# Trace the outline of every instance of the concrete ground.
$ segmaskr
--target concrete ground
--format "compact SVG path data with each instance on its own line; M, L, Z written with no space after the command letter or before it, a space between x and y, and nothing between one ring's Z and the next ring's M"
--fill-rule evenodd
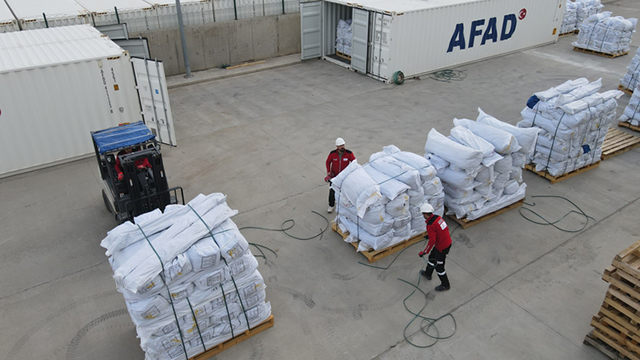
M329 229L319 238L301 242L280 232L244 229L246 239L276 251L260 262L276 326L214 357L218 359L601 359L607 357L582 342L603 300L607 286L600 276L616 254L640 239L639 148L603 161L599 167L554 185L530 172L525 172L528 208L554 220L575 209L562 199L533 196L556 195L567 197L595 221L571 214L558 225L568 229L586 228L579 232L566 232L527 221L516 209L462 231L450 220L454 245L446 263L453 289L442 294L432 291L437 281L419 283L421 291L406 300L407 308L434 319L449 313L455 318L456 330L450 338L435 343L422 332L403 302L415 289L398 278L416 283L424 260L417 258L418 246L375 263L380 269L361 265L365 258ZM467 76L462 81L442 82L424 76L399 86L387 85L321 60L298 63L295 56L272 61L294 64L227 78L196 73L195 84L172 78L169 92L179 147L162 149L170 184L183 186L187 201L199 193L223 192L239 214L233 218L238 225L277 228L285 220L294 219L291 235L308 238L326 228L326 210L327 185L323 182L325 159L337 136L343 137L362 163L389 143L420 155L431 127L448 134L454 117L476 118L477 108L515 125L529 95L576 77L603 78L603 90L615 89L640 42L637 34L630 55L612 59L572 51L573 36L561 38L558 43L456 68ZM0 322L0 359L144 359L121 294L116 291L107 259L98 243L116 223L103 207L96 159L87 159L0 180ZM604 9L626 17L640 17L640 4L634 0L609 1ZM453 323L449 316L437 325L440 336L452 335ZM629 102L628 94L619 99L618 115Z

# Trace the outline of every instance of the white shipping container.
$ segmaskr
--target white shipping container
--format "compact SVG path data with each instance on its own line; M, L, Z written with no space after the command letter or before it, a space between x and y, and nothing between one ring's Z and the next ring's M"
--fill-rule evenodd
M103 0L76 0L76 2L84 7L91 15L91 20L95 26L112 25L120 23L127 24L129 32L137 32L158 29L159 26L156 12L152 5L142 0L110 0L106 2Z
M407 78L475 61L557 41L563 13L565 0L407 0L400 2L389 0L359 0L355 2L340 0L324 0L300 3L302 59L321 58L357 71L383 81L392 82L395 74L400 71ZM336 56L336 30L339 20L352 19L351 60L346 60Z
M83 24L90 24L90 18L88 12L83 7L73 0L6 0L8 5L13 11L20 23L23 30Z
M162 105L156 105L159 109L147 118L141 113L140 100L129 54L90 25L74 26L32 30L0 34L0 121L3 127L0 133L0 178L22 172L84 157L94 153L90 132L116 126L120 123L147 120L147 124L161 122L172 129L172 118L164 112ZM164 72L153 63L151 75L160 75L159 85L146 82L147 92L158 94L154 100L166 100L166 87L164 83ZM164 134L165 138L175 141L175 134Z
M0 4L0 33L18 31L19 29L17 21L10 10L6 4L2 1Z

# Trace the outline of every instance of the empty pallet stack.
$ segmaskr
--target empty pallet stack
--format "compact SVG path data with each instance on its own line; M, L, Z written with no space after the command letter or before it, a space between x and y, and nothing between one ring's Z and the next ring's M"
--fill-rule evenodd
M640 240L620 253L616 255L610 267L606 269L603 275L603 279L610 284L603 303L599 311L592 319L591 323L593 330L585 337L585 342L596 347L611 356L633 360L640 360Z
M423 203L430 203L434 208L436 214L442 215L444 210L444 196L443 187L433 167L428 160L417 154L402 151L393 145L389 145L380 152L372 154L368 163L361 165L354 161L338 175L332 179L331 185L336 193L336 215L334 230L342 234L345 241L351 243L372 262L423 239L422 235L426 230L425 222L419 208Z
M602 147L610 124L616 117L617 99L624 94L620 90L614 90L598 93L602 86L601 79L590 83L586 78L574 79L560 85L534 94L530 99L522 112L523 120L518 123L519 128L541 128L534 151L529 160L528 169L550 180L552 184L598 166L601 159Z
M223 194L215 193L207 196L200 194L186 205L168 205L163 212L157 209L134 218L136 223L126 222L111 230L101 244L107 251L118 291L124 295L127 309L135 326L146 359L183 359L209 357L272 326L273 322L270 303L265 301L265 283L258 269L258 262L249 250L249 245L231 218L238 212L229 208Z

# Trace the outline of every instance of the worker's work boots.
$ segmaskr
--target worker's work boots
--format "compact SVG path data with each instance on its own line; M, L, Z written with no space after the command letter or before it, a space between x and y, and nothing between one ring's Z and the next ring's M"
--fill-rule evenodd
M436 288L435 286L435 290L439 292L446 291L450 289L450 284L447 276L446 273L443 275L438 274L438 276L441 281L441 285L438 285Z

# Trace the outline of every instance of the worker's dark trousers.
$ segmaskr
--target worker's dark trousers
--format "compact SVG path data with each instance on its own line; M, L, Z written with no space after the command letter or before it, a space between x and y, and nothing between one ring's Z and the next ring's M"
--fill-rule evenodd
M432 277L431 276L434 270L436 271L440 280L442 285L449 289L450 284L446 274L445 267L446 255L450 252L451 245L445 249L441 252L434 247L430 254L429 254L427 266L425 271L428 277Z
M330 187L329 198L328 197L329 206L331 207L335 206L335 193L334 189ZM329 181L329 186L331 186L331 181Z

